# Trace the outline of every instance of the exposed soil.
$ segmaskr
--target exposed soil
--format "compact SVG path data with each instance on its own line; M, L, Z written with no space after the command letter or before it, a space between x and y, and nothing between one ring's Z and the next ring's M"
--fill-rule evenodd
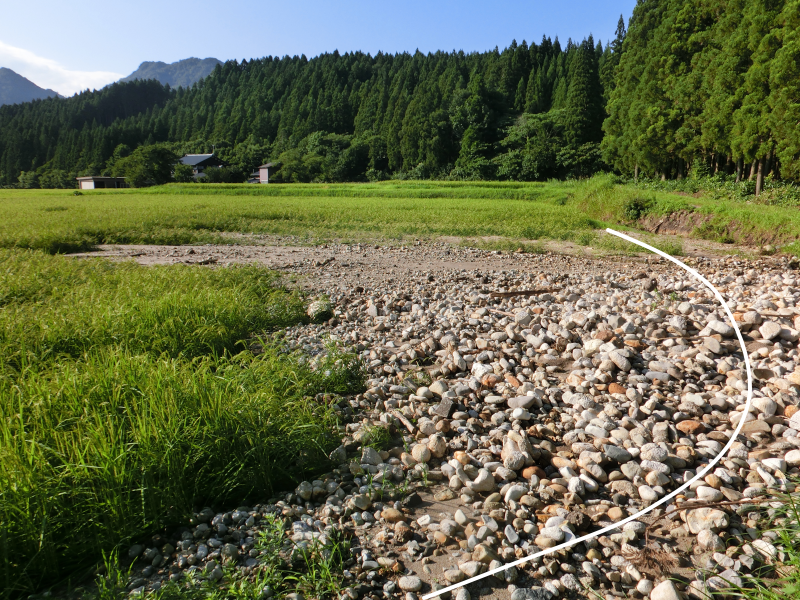
M141 265L162 265L177 264L225 266L235 264L260 264L273 269L306 276L300 285L328 290L347 289L369 282L389 283L405 275L425 273L433 276L454 271L480 271L541 269L546 265L571 271L576 268L582 271L617 270L623 263L627 269L640 269L658 260L647 253L625 256L611 255L602 250L563 241L544 241L545 254L483 250L462 245L478 241L452 237L442 238L438 241L412 242L407 244L386 242L345 244L300 245L303 241L293 237L260 236L253 239L253 244L174 246L150 245L103 245L94 251L72 254L76 258L101 257L117 260L134 260ZM686 258L717 258L731 254L731 246L707 241L685 239L690 225L675 225L652 223L655 233L676 232L661 236L667 242L672 235L680 238ZM757 248L736 248L747 254L756 254ZM498 241L487 238L480 242Z
M712 220L713 215L698 213L686 210L682 210L665 216L647 216L639 220L640 226L649 232L662 235L677 235L684 236L691 233L696 229Z
M770 232L762 231L755 233L749 230L745 230L740 222L732 220L723 226L713 223L715 215L696 212L689 210L682 210L663 216L649 216L641 218L638 222L639 227L651 233L664 236L680 236L687 243L702 243L702 240L687 240L688 236L695 236L715 240L711 245L730 248L734 245L756 251L762 246L780 244L791 241L780 228Z

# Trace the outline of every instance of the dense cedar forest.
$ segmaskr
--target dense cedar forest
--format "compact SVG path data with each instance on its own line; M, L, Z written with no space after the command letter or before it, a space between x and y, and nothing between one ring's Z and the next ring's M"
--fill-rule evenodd
M76 174L122 173L141 146L159 146L162 155L215 151L229 166L223 172L228 181L240 180L265 160L279 163L278 181L361 181L394 178L428 178L530 180L584 176L610 169L627 176L682 178L695 169L762 181L767 175L800 180L800 0L639 0L626 29L621 17L615 37L605 47L590 36L579 43L543 38L540 43L512 42L508 48L481 53L448 52L403 54L330 53L314 57L271 57L219 65L210 76L190 88L169 89L154 81L120 83L65 99L51 99L0 108L0 185L56 187L67 186Z

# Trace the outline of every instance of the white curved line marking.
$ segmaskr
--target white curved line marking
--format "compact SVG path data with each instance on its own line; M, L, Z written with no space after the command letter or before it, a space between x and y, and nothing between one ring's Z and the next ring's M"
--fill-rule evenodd
M696 474L692 479L658 501L639 512L611 525L597 531L544 550L488 571L464 581L444 588L423 596L423 600L427 600L454 590L512 567L520 565L537 557L546 555L591 539L620 527L650 512L671 499L709 472L723 457L727 453L738 436L745 422L744 416L740 421L729 441L718 455L701 471ZM747 375L747 400L743 414L749 413L752 397L752 378L749 357L741 333L725 300L716 288L705 278L696 271L677 259L655 248L636 239L611 229L606 229L606 232L638 245L673 262L691 274L711 290L722 305L735 331L743 353Z

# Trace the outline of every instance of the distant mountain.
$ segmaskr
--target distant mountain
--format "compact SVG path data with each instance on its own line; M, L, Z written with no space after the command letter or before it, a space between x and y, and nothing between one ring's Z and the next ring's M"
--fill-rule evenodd
M143 80L154 79L165 85L168 84L172 87L189 87L196 82L210 74L218 64L223 64L218 59L212 58L201 59L195 58L189 58L169 64L159 61L155 62L149 61L141 63L138 69L128 76L119 81L127 82L139 79Z
M0 67L0 105L21 103L43 98L57 97L58 93L50 89L44 89L38 86L26 78L7 68Z

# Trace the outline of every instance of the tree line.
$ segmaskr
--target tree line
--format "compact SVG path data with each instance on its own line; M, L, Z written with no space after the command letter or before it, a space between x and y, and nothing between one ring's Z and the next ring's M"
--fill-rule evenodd
M229 166L215 178L240 182L258 165L270 160L281 165L276 180L290 182L380 180L390 178L436 178L525 180L586 176L603 169L634 177L682 178L694 171L724 174L741 179L754 178L759 191L766 176L800 179L800 40L800 0L639 0L627 27L621 17L614 40L604 46L590 36L578 43L544 37L539 44L514 41L502 51L375 54L333 52L315 57L275 57L220 64L211 75L189 88L170 89L151 80L121 83L66 99L51 99L0 108L0 185L57 187L77 174L120 174L142 163L142 147L156 146L164 151L147 154L163 157L214 150Z
M602 145L606 161L619 172L667 179L685 177L693 167L712 174L727 174L736 180L755 179L756 195L762 190L764 178L771 174L791 181L800 178L800 0L639 0L634 10L608 104Z
M192 88L169 89L152 80L122 83L54 102L40 101L0 108L0 184L15 184L21 177L29 185L46 185L72 174L111 174L119 162L141 146L162 145L176 154L214 151L229 165L230 177L242 177L268 159L283 165L278 176L285 181L328 181L377 180L391 177L544 178L589 172L597 167L605 100L603 80L611 80L608 66L617 61L622 39L605 48L590 37L578 44L543 38L540 44L512 43L507 49L480 53L449 52L401 54L328 53L309 60L304 56L226 62Z

